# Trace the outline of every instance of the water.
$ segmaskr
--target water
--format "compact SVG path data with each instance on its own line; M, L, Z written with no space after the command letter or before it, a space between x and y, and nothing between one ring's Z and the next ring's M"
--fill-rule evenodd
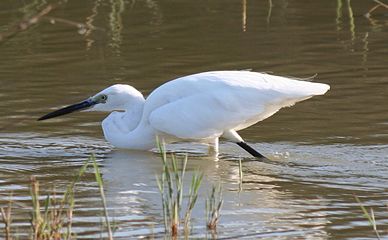
M58 194L62 193L91 153L95 153L102 170L110 214L117 227L115 236L123 238L163 237L163 230L160 199L154 175L162 169L157 153L118 151L104 141L99 124L105 114L93 113L79 113L45 122L35 122L38 117L57 107L79 101L114 83L129 83L147 95L155 88L166 81L183 75L210 70L245 69L291 76L308 77L318 74L316 81L331 84L331 90L324 96L317 97L283 110L261 123L241 132L242 136L256 148L270 157L273 161L261 162L253 161L246 153L230 143L221 142L221 155L218 161L206 156L206 148L200 145L180 144L168 147L179 152L190 152L188 175L198 168L205 174L198 205L193 214L193 237L212 237L204 228L204 201L212 183L222 182L225 202L218 230L218 238L231 239L239 237L273 239L373 239L374 235L354 198L356 194L366 207L373 207L381 234L385 234L388 216L386 208L387 199L388 114L385 103L388 92L387 43L388 29L387 12L381 8L369 19L361 16L373 6L373 1L325 1L297 1L273 0L273 8L265 1L145 1L69 1L47 16L92 24L98 28L86 32L57 20L53 25L47 19L7 40L0 43L0 205L5 206L10 194L18 205L14 211L15 231L23 235L28 229L30 175L36 176L42 186L42 195L55 189ZM102 213L97 185L90 170L77 186L74 229L79 237L92 239L100 236ZM31 16L35 10L45 5L44 1L5 1L0 2L0 29L3 33L25 16ZM239 184L238 161L243 158L244 184Z

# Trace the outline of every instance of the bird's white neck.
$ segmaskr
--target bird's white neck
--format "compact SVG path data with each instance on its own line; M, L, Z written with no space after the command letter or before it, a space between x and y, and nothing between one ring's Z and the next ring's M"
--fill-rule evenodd
M143 101L139 101L128 106L125 111L121 112L113 111L108 117L103 120L102 125L103 130L106 140L110 142L114 146L120 148L132 149L137 150L147 150L151 149L155 147L155 131L146 121L142 121L143 111L145 100Z

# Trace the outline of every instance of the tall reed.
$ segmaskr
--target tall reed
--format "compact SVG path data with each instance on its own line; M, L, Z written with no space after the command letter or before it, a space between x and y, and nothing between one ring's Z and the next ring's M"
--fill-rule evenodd
M8 205L6 208L0 208L0 214L1 212L2 220L4 225L5 239L8 240L12 240L11 231L12 217L11 213L12 209L12 194L11 196Z
M90 158L81 168L73 181L68 186L61 200L58 204L55 192L48 194L42 207L40 204L40 187L39 183L33 175L31 178L31 186L30 191L32 203L31 224L33 239L71 239L73 234L72 231L72 220L74 205L74 191L75 185L84 174L88 166ZM64 227L66 227L66 232L63 232ZM43 213L41 209L43 206Z
M374 212L372 208L370 208L370 214L368 211L357 196L354 196L355 200L358 202L360 207L363 212L364 216L366 217L369 223L372 227L377 239L380 240L381 238L379 232L377 228L377 223L375 217Z
M160 153L163 166L162 174L156 177L157 183L161 196L165 231L175 238L179 233L179 227L182 220L184 223L184 229L185 233L189 233L191 214L198 197L198 191L202 181L203 174L198 172L194 172L192 178L187 205L183 220L181 216L184 185L184 179L187 162L187 155L183 158L180 171L177 165L178 160L173 153L169 159L164 146L162 143L158 142L158 146Z
M91 162L94 169L95 177L99 187L101 200L103 205L108 234L108 239L113 239L113 234L108 214L106 200L103 187L103 182L100 171L93 154L81 168L73 181L67 186L66 190L61 198L58 198L54 190L47 195L44 201L41 200L39 181L33 176L31 178L30 192L32 204L32 208L30 216L31 236L33 240L42 240L73 239L75 236L72 229L73 216L73 212L75 204L75 198L74 194L76 185L89 167ZM0 208L1 217L0 219L4 225L5 239L10 240L14 239L11 232L12 216L12 200L10 200L8 207Z
M109 219L108 211L106 202L106 198L104 193L103 182L99 168L95 157L93 153L92 156L88 159L92 161L92 164L95 171L95 177L99 187L100 195L103 206L104 212L105 220L107 227L108 234L108 238L111 240L113 239L113 234L111 226Z
M211 230L215 230L219 221L221 214L220 214L223 203L223 199L222 190L221 184L218 184L218 186L213 185L212 188L211 193L209 197L206 201L206 223L207 228Z

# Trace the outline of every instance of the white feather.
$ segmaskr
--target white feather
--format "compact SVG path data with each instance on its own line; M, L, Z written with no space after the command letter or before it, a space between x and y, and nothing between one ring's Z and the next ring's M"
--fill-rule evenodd
M106 139L117 147L135 149L149 149L154 147L156 134L172 141L191 140L216 142L218 137L223 136L235 141L242 138L235 132L252 125L271 116L281 108L291 106L298 102L316 95L322 95L330 89L329 85L298 80L266 74L246 71L214 71L185 76L163 84L152 92L147 99L141 98L138 92L132 88L125 88L131 91L123 93L123 88L119 91L109 88L100 92L108 95L108 100L102 110L111 109L116 110L116 106L109 101L110 97L125 107L125 112L113 113L103 121L103 129ZM115 98L124 97L128 101L124 104ZM132 94L137 97L127 97ZM126 124L129 128L123 129Z

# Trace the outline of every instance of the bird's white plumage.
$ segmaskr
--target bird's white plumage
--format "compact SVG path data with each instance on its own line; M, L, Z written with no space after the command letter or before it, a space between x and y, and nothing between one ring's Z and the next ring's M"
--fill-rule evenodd
M171 141L189 140L215 142L221 135L232 140L239 138L236 131L246 128L276 113L280 108L290 106L298 102L309 98L315 95L321 95L330 89L330 85L303 81L260 73L245 71L216 71L196 74L179 78L161 85L150 94L146 100L133 88L124 93L119 93L111 87L100 92L108 95L108 100L105 104L104 109L119 110L124 110L124 112L115 112L109 115L103 122L103 128L106 139L117 147L135 149L149 149L154 147L156 135L160 135ZM124 96L126 103L123 109L117 109L109 100Z
M265 74L245 71L219 71L202 73L180 78L165 84L154 91L147 99L144 118L148 118L152 127L160 131L185 139L198 139L212 137L218 137L226 130L232 129L238 131L266 118L277 112L282 107L290 106L299 101L325 92L329 89L328 85L294 80Z

